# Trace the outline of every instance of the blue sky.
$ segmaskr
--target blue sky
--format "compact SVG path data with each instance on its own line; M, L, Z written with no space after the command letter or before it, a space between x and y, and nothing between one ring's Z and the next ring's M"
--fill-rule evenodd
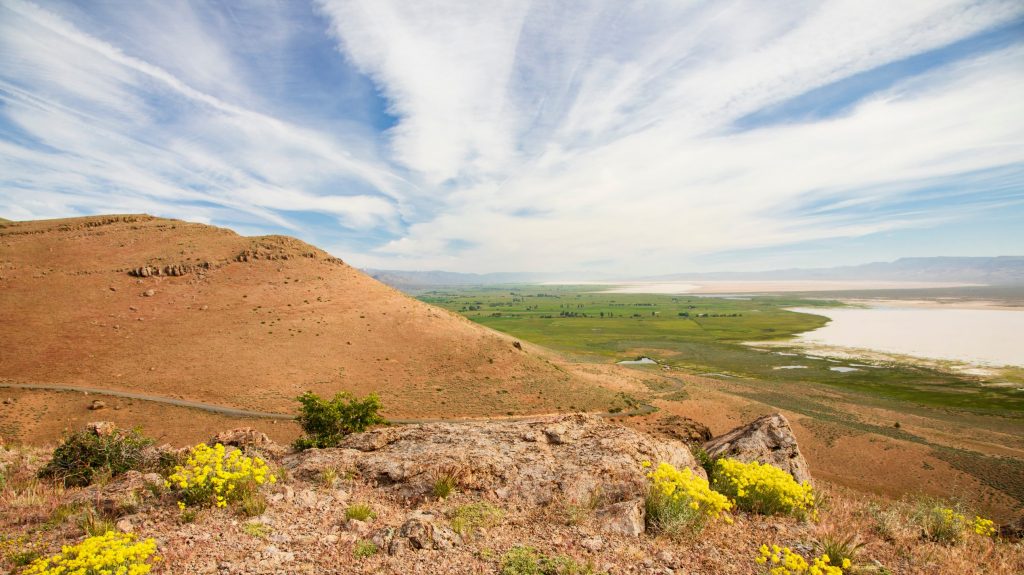
M465 271L590 271L641 274L853 264L908 256L1024 254L1024 5L1018 0L723 2L410 2L321 0L313 2L46 2L0 0L0 216L12 219L54 218L101 213L143 212L230 227L244 234L282 233L299 236L360 267Z

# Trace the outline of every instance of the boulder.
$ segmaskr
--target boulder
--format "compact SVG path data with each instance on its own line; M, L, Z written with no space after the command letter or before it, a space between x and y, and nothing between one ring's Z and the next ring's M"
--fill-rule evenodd
M295 478L315 480L324 469L351 470L398 496L413 499L427 497L437 476L455 472L461 489L498 498L535 504L546 504L556 500L580 503L591 501L596 495L613 502L634 499L643 495L647 482L641 462L668 462L679 468L688 467L701 477L706 476L684 444L655 438L596 416L578 414L516 421L417 424L382 428L348 437L336 449L312 449L285 457L282 462Z
M218 443L223 445L236 447L244 451L276 456L282 455L287 449L273 441L264 433L250 427L244 427L218 433L208 441L209 446Z
M700 445L712 439L712 434L709 428L705 425L692 419L683 416L675 415L669 415L660 418L656 424L655 431L662 435L691 444Z
M85 427L87 431L97 436L102 437L113 435L117 428L115 422L105 421L88 422Z
M154 497L163 489L164 481L160 475L155 473L142 473L133 469L117 477L105 485L93 484L75 492L70 499L71 503L90 504L101 514L113 517L117 517L127 513L134 513L143 502Z
M419 550L424 549L449 550L461 543L461 537L450 528L443 524L436 521L436 516L428 512L418 512L411 515L398 530L396 536L407 539L411 548Z
M94 410L98 410L106 408L106 403L101 400L93 400L87 409Z
M789 473L798 482L812 481L809 466L799 450L796 439L786 418L779 413L762 417L746 425L736 428L705 443L702 447L712 459L727 457L749 463L754 461L775 466Z
M616 503L597 510L595 517L600 529L604 532L628 536L637 537L645 531L645 507L643 498Z

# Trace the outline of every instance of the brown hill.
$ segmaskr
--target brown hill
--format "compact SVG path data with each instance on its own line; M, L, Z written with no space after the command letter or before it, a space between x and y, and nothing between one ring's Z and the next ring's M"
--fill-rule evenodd
M317 248L285 236L244 237L226 229L142 215L123 215L4 223L0 231L0 378L10 383L78 386L135 392L254 410L289 413L295 409L294 396L308 389L326 396L340 390L381 393L389 417L448 417L607 409L613 394L552 362L557 360L534 346L515 347L513 339L401 294ZM76 395L49 393L49 398Z

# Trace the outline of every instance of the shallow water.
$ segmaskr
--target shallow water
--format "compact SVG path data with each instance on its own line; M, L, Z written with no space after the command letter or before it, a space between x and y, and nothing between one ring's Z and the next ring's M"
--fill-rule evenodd
M799 336L796 341L801 343L875 350L888 353L944 360L950 360L990 366L1024 366L1024 344L1021 339L1024 329L1024 311L1004 310L880 307L866 308L793 308L793 311L825 316L833 320L826 326Z
M617 362L618 364L623 365L627 365L656 364L657 362L647 357L643 357L637 360L626 360Z

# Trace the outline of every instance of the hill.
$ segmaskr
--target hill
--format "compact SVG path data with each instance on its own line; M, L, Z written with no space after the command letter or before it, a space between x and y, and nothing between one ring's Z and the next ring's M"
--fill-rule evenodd
M102 388L267 412L292 413L295 396L308 389L326 396L343 389L361 395L375 390L383 397L389 417L439 417L543 413L574 409L595 410L608 408L612 394L555 364L543 349L523 344L446 311L406 297L313 246L285 236L244 237L226 229L142 215L126 215L9 223L0 228L0 378L9 383ZM39 407L40 423L6 418L6 435L24 435L56 420L71 425L86 417L85 400L78 398L72 416L60 407L70 396L51 392ZM156 419L186 410L152 414Z

